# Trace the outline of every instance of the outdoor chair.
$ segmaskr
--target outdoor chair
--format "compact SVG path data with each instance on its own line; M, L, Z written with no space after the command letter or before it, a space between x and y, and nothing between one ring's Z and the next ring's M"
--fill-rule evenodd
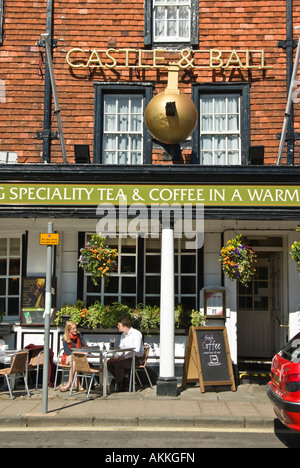
M137 378L141 387L143 387L140 378L138 374L140 371L144 371L146 375L151 388L152 389L153 387L149 374L147 370L147 361L150 350L150 346L145 346L144 349L145 353L144 356L144 360L143 364L136 364L135 367L135 375Z
M77 377L81 377L90 378L90 382L89 386L87 390L87 398L89 398L90 392L94 378L95 374L99 374L99 369L95 369L90 367L87 357L87 353L73 351L72 356L73 354L73 368L74 374L73 378L70 393L71 397L73 389Z
M6 381L10 395L10 398L13 399L10 381L17 376L22 376L24 381L25 386L29 399L30 395L27 383L26 376L26 371L28 356L28 351L21 351L16 354L13 359L11 367L2 369L0 369L0 376L4 376L6 379Z
M61 349L58 355L56 369L54 386L54 390L56 390L57 386L57 382L58 372L61 372L62 374L62 382L64 378L64 373L67 372L69 373L71 368L71 365L69 364L61 364L61 360L62 356L64 353L64 349Z
M43 367L44 361L44 352L43 350L41 351L35 350L31 352L31 356L28 365L28 372L35 371L36 371L36 381L35 390L39 389L38 388L39 371L40 367Z

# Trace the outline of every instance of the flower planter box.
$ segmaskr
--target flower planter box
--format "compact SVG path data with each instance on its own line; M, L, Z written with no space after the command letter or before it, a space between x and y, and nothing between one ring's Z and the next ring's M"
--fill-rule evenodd
M12 326L10 323L0 323L0 336L7 336L11 334Z

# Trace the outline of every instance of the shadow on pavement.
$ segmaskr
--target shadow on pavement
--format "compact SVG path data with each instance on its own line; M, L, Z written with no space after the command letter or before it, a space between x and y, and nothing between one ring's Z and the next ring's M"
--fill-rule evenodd
M276 436L286 447L291 448L300 448L300 432L293 431L281 423L279 419L275 419L274 422L274 432Z

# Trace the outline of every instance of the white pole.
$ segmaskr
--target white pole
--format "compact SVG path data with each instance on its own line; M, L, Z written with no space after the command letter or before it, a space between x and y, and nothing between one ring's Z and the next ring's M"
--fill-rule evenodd
M43 376L43 381L42 404L42 413L46 414L48 410L48 383L49 361L50 332L50 326L51 304L51 291L52 269L52 246L47 244L47 253L46 276L46 282L45 305L45 315L44 338L44 353ZM53 224L51 221L48 225L48 233L53 233Z
M175 378L175 352L174 307L175 303L174 298L174 233L173 229L162 227L162 234L161 261L161 290L160 313L160 365L159 378L157 382L157 395L165 395L176 396L177 392L177 382Z
M295 85L294 83L296 79L297 75L298 68L300 56L300 38L298 41L297 51L290 84L286 107L284 120L283 125L280 142L278 153L277 164L278 165L280 164L284 145L288 123L288 121L290 117L290 110L291 110L293 90ZM298 26L293 29L297 30L300 29L300 26Z

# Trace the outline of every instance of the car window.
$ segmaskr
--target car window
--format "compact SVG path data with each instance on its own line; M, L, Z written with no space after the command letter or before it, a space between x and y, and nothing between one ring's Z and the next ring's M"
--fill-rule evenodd
M290 361L294 363L300 363L300 333L297 334L297 335L292 338L278 354L285 359Z

